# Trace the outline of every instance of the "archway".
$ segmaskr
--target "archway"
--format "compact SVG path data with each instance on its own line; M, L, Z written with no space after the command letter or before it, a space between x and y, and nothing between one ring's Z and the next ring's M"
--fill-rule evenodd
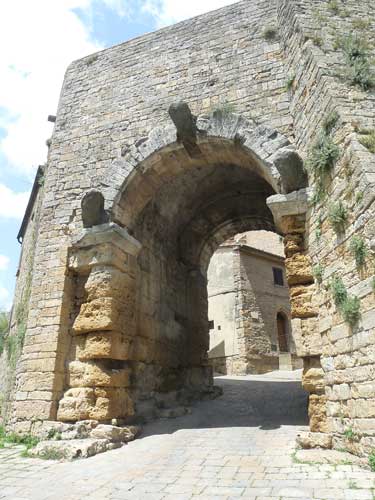
M152 410L153 405L162 405L171 398L189 398L212 391L212 372L208 364L207 266L212 255L221 243L237 233L257 229L277 231L272 214L265 201L271 196L303 187L306 181L301 161L287 139L275 131L244 120L240 116L217 113L211 116L194 119L193 132L187 138L185 129L175 122L177 128L155 129L146 140L138 141L125 155L123 159L115 162L113 178L105 180L105 204L112 222L94 227L83 235L72 250L72 269L81 274L86 292L86 301L80 305L73 326L74 339L72 351L79 360L70 364L70 380L79 385L79 373L89 371L93 379L99 373L106 373L106 391L67 391L59 406L58 419L75 420L94 416L99 420L126 417L134 413L142 415ZM83 396L87 407L94 405L94 410L77 415L78 400ZM101 314L96 313L102 304Z

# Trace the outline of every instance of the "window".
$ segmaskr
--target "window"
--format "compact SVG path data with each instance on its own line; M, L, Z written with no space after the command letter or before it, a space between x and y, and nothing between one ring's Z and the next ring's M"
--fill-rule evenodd
M275 285L284 286L283 271L281 268L277 268L273 267L273 273L274 283Z
M221 328L221 325L218 325L218 329L220 332Z
M215 329L214 328L214 320L210 320L209 323L209 330Z

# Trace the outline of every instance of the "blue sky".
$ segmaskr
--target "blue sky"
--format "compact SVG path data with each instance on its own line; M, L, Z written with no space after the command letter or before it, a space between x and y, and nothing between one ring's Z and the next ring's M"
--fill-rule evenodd
M65 70L71 61L107 47L120 43L156 29L235 2L235 0L148 0L2 0L0 7L0 102L0 309L9 309L11 305L20 248L16 239L37 167L45 162L47 151L45 143L52 132L52 124L47 121L47 115L56 113L58 98Z

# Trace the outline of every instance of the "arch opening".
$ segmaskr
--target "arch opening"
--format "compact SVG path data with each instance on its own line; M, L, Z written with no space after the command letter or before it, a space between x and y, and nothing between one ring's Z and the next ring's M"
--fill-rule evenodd
M210 347L207 282L207 272L211 258L220 245L237 234L252 231L276 231L272 214L265 201L268 197L278 192L277 182L269 182L260 161L234 141L216 139L200 145L201 157L190 159L178 144L174 150L169 147L138 166L136 171L124 185L113 209L113 219L121 225L143 246L138 257L137 283L135 300L136 336L133 364L134 395L137 411L141 412L148 395L157 395L158 404L165 404L172 393L177 399L214 391L213 386L213 371L208 358ZM274 343L266 348L272 350ZM252 364L246 359L246 366Z

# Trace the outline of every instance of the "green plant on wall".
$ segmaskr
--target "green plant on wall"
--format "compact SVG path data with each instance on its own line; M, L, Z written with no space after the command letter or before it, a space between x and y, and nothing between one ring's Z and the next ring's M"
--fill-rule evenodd
M341 200L340 201L331 205L329 209L328 218L331 225L335 232L339 234L345 232L345 228L348 218L348 213L346 209Z
M368 254L368 249L364 240L360 237L356 235L354 236L353 236L350 242L349 248L355 259L356 265L358 268L362 268L365 264L366 258Z
M375 449L373 449L370 454L369 457L369 464L370 468L374 473L375 471Z
M334 15L338 15L340 11L340 9L339 4L337 0L329 0L328 4L328 8Z
M296 77L296 75L294 74L290 74L292 75L289 75L285 83L285 87L287 91L288 91L292 90Z
M320 284L323 282L323 277L324 269L320 262L318 264L313 267L313 275L317 283Z
M375 75L372 66L372 61L370 57L371 51L369 43L365 37L357 33L352 32L344 37L336 39L334 47L336 49L341 49L344 54L346 65L344 76L350 85L358 86L365 91L369 90L375 87Z
M334 142L331 136L331 134L337 124L339 117L335 111L327 115L323 122L322 127L317 139L309 151L306 163L306 167L314 177L315 183L314 194L312 200L314 206L325 198L326 192L324 185L325 180L327 176L332 170L340 155L340 149Z
M314 145L310 150L310 154L307 160L307 168L311 171L315 173L316 175L321 176L331 171L339 157L339 150L338 146L334 143L330 136L325 133L321 133Z
M369 129L371 130L365 129L361 129L363 130L359 130L360 137L359 138L359 142L365 147L372 153L375 154L375 129Z
M236 112L236 108L234 104L226 101L218 103L212 110L212 114L220 114L224 116L231 114Z
M278 36L278 34L277 27L274 25L269 25L265 27L263 31L263 37L265 40L270 41L277 40Z
M343 303L341 307L341 312L344 319L351 327L355 326L360 318L360 301L358 297L354 297L348 296L346 300Z
M347 291L343 282L341 278L337 276L333 276L330 283L330 287L336 307L340 308L347 298Z
M360 301L358 297L353 296L349 296L344 284L341 278L337 276L333 276L330 283L330 288L335 304L337 308L340 312L345 322L347 322L352 328L356 325L360 318Z

